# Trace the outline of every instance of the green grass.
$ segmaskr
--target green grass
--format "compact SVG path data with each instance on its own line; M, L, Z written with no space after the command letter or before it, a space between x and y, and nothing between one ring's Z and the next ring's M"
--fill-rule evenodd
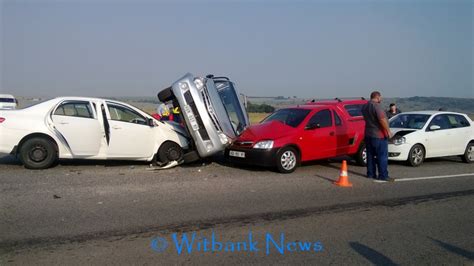
M249 116L250 124L256 124L263 120L263 119L269 115L268 113L249 113Z

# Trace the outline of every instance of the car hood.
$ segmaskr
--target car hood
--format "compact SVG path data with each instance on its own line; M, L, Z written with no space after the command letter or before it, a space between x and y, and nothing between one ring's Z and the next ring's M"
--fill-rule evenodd
M402 137L408 134L418 131L419 130L414 129L410 129L396 128L392 128L391 130L394 137Z
M293 134L297 129L287 125L286 125L278 121L271 121L269 122L253 125L244 130L238 139L240 141L251 141L268 140L272 140L284 137Z

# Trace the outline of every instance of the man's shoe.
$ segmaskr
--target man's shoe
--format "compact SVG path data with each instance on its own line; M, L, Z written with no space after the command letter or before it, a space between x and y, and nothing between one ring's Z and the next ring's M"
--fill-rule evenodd
M382 183L389 182L395 182L395 179L393 178L389 178L391 177L383 179L378 178L380 179L375 179L374 182Z

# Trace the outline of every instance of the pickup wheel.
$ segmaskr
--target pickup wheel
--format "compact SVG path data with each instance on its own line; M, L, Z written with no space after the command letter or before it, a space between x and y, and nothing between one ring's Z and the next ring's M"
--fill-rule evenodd
M277 154L276 162L278 171L282 173L291 173L295 171L300 162L300 158L299 154L294 148L290 147L283 147Z
M366 166L367 164L367 152L365 143L361 143L357 152L354 156L354 158L356 161L358 165L362 166Z
M179 161L183 160L184 153L181 147L176 143L169 141L162 144L157 154L157 159L158 163L165 164L166 164L172 161L176 161L181 162Z
M158 98L162 103L170 101L174 99L174 95L171 89L172 88L167 88L158 93Z
M464 155L461 156L462 160L466 163L473 163L474 161L474 142L470 142L467 146L465 150L465 151Z
M416 167L420 166L423 162L425 158L425 150L423 146L419 144L416 144L410 149L407 162L410 166Z
M55 144L51 141L45 138L39 137L34 137L25 141L21 146L19 150L19 157L22 162L27 169L45 169L50 167L57 161L58 157L58 153Z

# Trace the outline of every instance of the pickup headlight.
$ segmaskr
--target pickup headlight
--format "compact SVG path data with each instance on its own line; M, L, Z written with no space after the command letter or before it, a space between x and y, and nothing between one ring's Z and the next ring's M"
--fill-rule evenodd
M179 85L180 89L184 91L188 90L188 84L184 82L183 82L179 83Z
M195 86L196 84L197 89L199 89L199 90L203 88L204 84L203 80L199 78L195 78L194 81Z
M221 133L217 134L219 135L220 140L223 145L225 145L229 143L230 142L228 138L225 134Z
M274 144L273 140L268 140L264 141L261 141L255 144L253 148L258 149L269 149L273 148L273 144Z
M393 140L393 144L396 145L400 145L406 143L406 138L404 137L400 137L402 138L397 138Z

